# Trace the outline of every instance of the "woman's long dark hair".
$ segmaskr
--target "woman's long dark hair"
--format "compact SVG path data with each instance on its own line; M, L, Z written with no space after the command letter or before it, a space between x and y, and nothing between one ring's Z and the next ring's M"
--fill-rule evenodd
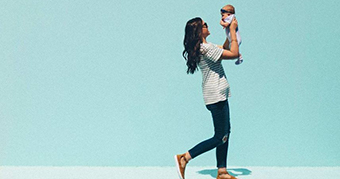
M202 34L201 36L203 24L202 23L202 19L198 17L197 17L188 21L185 28L184 46L184 50L182 54L185 60L186 60L186 64L188 68L187 71L188 75L189 73L193 74L197 69L197 66L200 61L200 45L202 42Z

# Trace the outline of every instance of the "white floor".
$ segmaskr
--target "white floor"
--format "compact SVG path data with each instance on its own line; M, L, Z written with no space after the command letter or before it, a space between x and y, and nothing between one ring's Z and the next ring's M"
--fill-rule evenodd
M132 179L136 178L141 179L178 179L178 176L175 167L20 167L0 166L0 179ZM229 167L228 172L240 179L285 179L289 178L294 179L340 179L340 167ZM186 179L211 179L216 178L217 170L213 167L191 167L189 166L186 171Z

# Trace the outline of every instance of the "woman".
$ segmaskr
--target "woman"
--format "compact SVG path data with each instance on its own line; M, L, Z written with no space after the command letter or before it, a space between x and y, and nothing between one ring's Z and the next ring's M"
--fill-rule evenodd
M213 137L198 144L184 154L179 155L175 155L175 158L178 172L181 179L184 179L185 168L188 162L199 155L216 147L216 155L218 172L217 179L236 179L228 173L226 167L226 162L230 129L228 98L230 96L229 85L220 60L227 59L233 59L237 58L239 54L236 33L237 22L235 18L230 25L231 42L230 49L228 40L225 41L223 48L206 41L206 39L210 34L207 23L204 22L201 18L197 17L192 19L187 22L185 30L184 47L183 56L187 62L187 73L193 74L197 69L199 67L202 73L202 83L204 100L207 108L212 114L214 129L215 133Z

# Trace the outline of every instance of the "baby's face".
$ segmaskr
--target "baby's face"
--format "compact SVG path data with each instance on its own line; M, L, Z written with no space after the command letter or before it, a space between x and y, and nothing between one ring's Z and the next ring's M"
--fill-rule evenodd
M231 13L221 13L222 19L224 19L231 15Z
M228 6L223 6L225 7L221 8L227 12L221 12L222 19L224 19L231 15L232 14L234 14L231 12L234 12L234 8L232 6L226 5Z

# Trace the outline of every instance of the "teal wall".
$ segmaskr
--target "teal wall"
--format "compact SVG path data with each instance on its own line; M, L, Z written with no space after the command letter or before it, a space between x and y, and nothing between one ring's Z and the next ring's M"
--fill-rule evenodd
M37 1L31 0L13 1L1 0L0 8L0 165L51 166L174 166L172 155L184 152L199 142L213 135L213 129L209 111L205 108L201 91L201 74L186 75L185 62L181 55L185 23L193 17L200 16L208 23L211 34L207 41L218 44L224 43L225 35L219 24L220 17L219 9L228 2L235 6L241 35L243 41L240 50L244 57L244 63L237 67L232 60L223 62L231 87L232 96L230 100L232 127L229 155L229 165L238 166L340 166L340 75L339 46L340 42L339 13L340 1L335 0L321 1L296 0L276 1L265 0L253 1L238 0L224 1L184 1L180 0L164 1L149 0L77 1ZM214 152L211 151L193 160L190 165L203 166L215 165Z

